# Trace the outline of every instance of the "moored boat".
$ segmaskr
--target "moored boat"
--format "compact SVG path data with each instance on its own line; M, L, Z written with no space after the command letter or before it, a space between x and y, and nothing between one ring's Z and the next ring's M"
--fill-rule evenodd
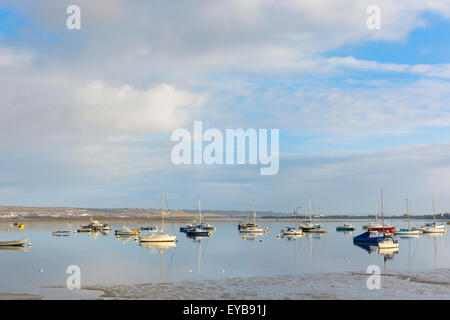
M345 224L345 222L342 226L338 226L336 227L336 231L355 231L357 228L350 224Z
M189 237L204 236L202 237L211 236L212 234L212 232L201 228L195 228L191 229L188 229L190 230L186 231L186 235Z
M264 233L264 229L262 228L257 224L256 223L256 216L255 201L253 201L253 224L249 224L249 223L244 227L239 228L239 232L241 233L260 234Z
M391 236L386 236L382 241L378 242L378 247L381 249L389 249L398 248L398 241L393 239Z
M381 225L382 226L378 225L372 226L367 228L368 231L373 231L385 233L393 233L395 230L395 226L393 226L389 225L384 222L384 207L383 194L383 190L381 190L381 205L382 219L383 221Z
M408 228L401 228L395 231L394 230L394 235L411 236L416 236L420 234L420 230L416 230L411 228L410 225L409 205L408 199L406 199L406 207L408 219Z
M135 229L136 230L131 230L131 229L125 226L121 229L115 230L115 235L120 236L134 236L138 235L139 231Z
M73 234L73 232L69 230L56 230L52 232L52 235L55 236L69 236Z
M164 217L166 213L165 207L164 194L164 190L162 193L162 208L161 213L162 221L161 225L160 232L151 233L151 234L145 236L141 236L139 240L141 241L139 242L174 242L176 239L176 235L170 235L164 232Z
M0 241L0 246L10 247L23 246L27 243L25 242L29 242L29 239L23 239L19 240L3 241Z
M282 235L285 236L299 236L303 235L303 231L301 229L297 229L293 227L286 227L286 229L281 231Z
M383 241L386 237L385 235L380 233L376 231L367 231L353 238L353 242L364 243L376 244L381 241Z

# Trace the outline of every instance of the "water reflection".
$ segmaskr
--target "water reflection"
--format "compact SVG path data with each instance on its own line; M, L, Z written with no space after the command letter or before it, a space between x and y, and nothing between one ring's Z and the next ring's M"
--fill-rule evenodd
M386 248L382 249L375 245L360 243L352 243L356 246L364 250L370 254L375 253L379 253L377 254L382 255L387 259L392 259L395 254L399 252L399 248Z
M121 236L117 236L115 237L119 240L122 240L122 243L125 244L129 243L132 239L135 242L137 242L137 238L135 236L131 235L119 235ZM98 237L98 234L96 237L92 237L95 239L99 238Z
M159 248L161 259L161 271L160 269L161 274L160 281L163 282L164 280L164 249L175 248L177 243L173 242L140 242L139 246L150 249L149 251L152 252L157 251ZM173 259L173 254L172 257ZM170 268L170 263L169 266Z
M22 246L0 246L0 250L10 251L14 251L27 252L29 251L29 249Z

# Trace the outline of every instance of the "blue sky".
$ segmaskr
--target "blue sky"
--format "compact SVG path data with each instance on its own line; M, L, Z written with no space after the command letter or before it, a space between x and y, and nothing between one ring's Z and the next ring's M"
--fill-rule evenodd
M450 54L450 0L426 2L415 0L401 2L381 0L381 30L368 30L366 25L368 1L351 1L345 6L331 0L315 1L201 1L197 4L181 2L174 6L158 1L75 1L81 8L81 30L68 30L66 9L72 1L0 1L0 106L3 116L0 120L2 152L0 156L0 205L21 205L97 207L159 207L160 189L165 188L172 207L192 209L200 198L205 209L248 210L254 198L259 209L288 212L311 199L326 213L374 213L373 197L385 188L386 209L394 214L403 213L404 200L407 196L419 212L429 212L431 192L435 192L440 210L450 210L449 186L445 183L450 177L450 162L447 157L450 133ZM178 128L192 129L194 120L202 120L206 128L280 129L280 170L276 176L259 176L259 166L176 166L170 161L171 133Z

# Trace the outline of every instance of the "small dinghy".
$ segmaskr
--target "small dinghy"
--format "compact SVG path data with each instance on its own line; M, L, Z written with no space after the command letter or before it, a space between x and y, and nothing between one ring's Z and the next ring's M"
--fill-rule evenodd
M73 234L72 231L68 230L55 230L57 231L53 231L52 234L54 236L69 236Z
M355 231L356 229L356 227L355 227L350 224L345 224L342 226L338 226L336 227L336 231Z
M180 232L187 232L187 231L195 228L196 227L192 224L187 224L187 225L180 227Z
M138 230L132 230L127 227L124 226L123 229L115 230L115 235L120 236L131 236L136 235L138 234Z
M203 236L211 236L212 234L212 232L207 230L205 230L201 228L195 228L187 231L186 234L188 237Z
M156 226L150 226L148 227L140 227L140 230L143 231L158 231L158 227Z
M417 229L405 228L400 228L394 232L394 235L411 236L419 236L421 231Z

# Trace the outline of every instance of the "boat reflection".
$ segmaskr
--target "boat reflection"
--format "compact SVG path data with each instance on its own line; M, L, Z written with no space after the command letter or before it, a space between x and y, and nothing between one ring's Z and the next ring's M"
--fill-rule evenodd
M244 240L257 240L259 238L264 236L264 234L263 232L259 233L249 233L243 234L239 232L238 233L242 238Z
M139 246L155 250L158 249L165 249L177 247L175 242L140 242Z
M303 237L303 235L283 235L280 237L289 241L298 239Z
M163 282L164 280L164 249L167 249L176 247L176 243L171 241L167 241L169 242L140 242L139 246L142 247L150 249L150 251L157 251L159 248L161 259L161 274L160 281Z
M378 253L379 255L383 255L385 259L392 259L396 253L397 254L399 252L399 248L390 248L380 249L377 245L361 243L353 243L355 247L356 246L366 251L370 254L374 253Z
M0 246L0 251L2 250L9 251L13 251L28 252L29 250L29 249L22 246Z
M132 240L137 241L137 237L136 237L132 235L122 235L120 236L116 236L117 239L120 240L118 239L122 240L122 243L125 244ZM97 236L98 238L98 235Z

